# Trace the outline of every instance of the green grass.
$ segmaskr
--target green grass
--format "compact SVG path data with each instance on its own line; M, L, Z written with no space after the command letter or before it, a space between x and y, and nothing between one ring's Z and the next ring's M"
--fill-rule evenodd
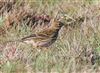
M26 36L36 32L35 31L31 31L33 30L24 23L26 22L21 22L19 26L13 26L10 30L6 30L6 34L2 35L0 35L0 73L40 73L38 72L47 73L99 73L100 71L100 21L98 20L97 20L99 16L98 5L97 5L96 4L100 1L97 0L98 2L96 2L93 0L86 0L81 3L81 1L80 0L75 3L74 3L70 0L66 0L65 2L58 0L38 0L37 2L33 2L37 0L31 0L27 1L31 7L31 8L37 12L37 14L42 14L43 12L53 17L55 12L60 9L59 8L57 5L61 5L59 4L62 3L61 7L62 6L64 13L66 13L69 17L65 17L68 19L70 17L73 18L73 19L77 17L84 16L84 17L87 16L88 18L86 21L82 22L77 22L71 25L62 27L62 29L60 30L58 38L56 42L46 50L41 50L40 52L37 48L33 48L32 45L16 42L12 42L6 43L6 41L8 41L20 39L25 36ZM3 27L4 18L0 17L0 27ZM95 59L95 63L93 66L91 60L93 56ZM14 53L13 52L14 49L16 49ZM98 11L93 11L93 10L97 10ZM96 8L95 5L98 6ZM64 20L65 22L67 21L65 20ZM17 2L18 3L21 1ZM86 12L87 9L87 14Z

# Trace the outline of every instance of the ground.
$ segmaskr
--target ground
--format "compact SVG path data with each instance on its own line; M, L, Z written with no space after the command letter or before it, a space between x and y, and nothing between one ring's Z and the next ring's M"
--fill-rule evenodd
M100 71L100 36L100 13L99 15L100 9L99 0L50 0L21 0L23 1L17 0L13 0L9 2L1 0L0 3L0 73L99 73ZM43 17L43 21L42 23L49 23L50 19L54 18L55 14L58 10L59 11L58 18L61 17L59 18L65 17L62 21L65 25L63 26L59 32L58 38L57 39L55 43L54 43L49 47L45 50L44 49L40 50L40 48L33 48L31 44L27 44L16 41L15 40L21 39L21 38L36 32L40 31L44 27L38 23L37 24L36 28L32 28L34 22L39 22L34 20L40 20L42 16ZM71 22L74 21L73 23L69 24L67 24ZM10 41L15 41L13 42L8 42ZM48 20L46 21L44 22L44 20Z

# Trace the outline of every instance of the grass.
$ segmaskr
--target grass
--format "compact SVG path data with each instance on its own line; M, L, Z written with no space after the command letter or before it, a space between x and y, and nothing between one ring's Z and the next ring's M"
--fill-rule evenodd
M5 29L6 34L4 34L0 35L0 73L99 73L100 71L100 28L99 17L100 19L99 12L99 4L98 6L99 1L97 0L83 0L85 1L79 0L74 1L68 0L63 1L57 0L37 0L39 1L33 0L28 0L30 1L26 1L25 5L26 3L27 8L24 7L23 6L23 10L25 8L25 11L28 11L28 14L32 14L32 12L36 12L37 15L46 14L50 15L53 19L53 17L56 11L62 9L60 10L68 16L68 17L65 18L69 19L69 17L74 19L80 17L85 17L85 19L83 22L81 21L76 22L70 25L63 26L61 30L60 30L58 38L56 42L46 50L39 51L37 48L33 48L32 45L25 44L17 42L12 42L6 43L7 41L20 39L21 38L27 35L29 35L36 32L39 28L35 28L37 29L33 31L31 27L27 26L26 21L21 20L20 23L15 20L14 21L13 27L8 30ZM10 12L6 13L6 9L1 16L0 19L0 28L2 28L5 22L5 16ZM12 8L12 12L15 9L18 10L17 7L21 7L20 6L21 1L18 0L16 6L15 4L14 9ZM20 15L20 18L23 18L23 16ZM27 6L28 4L29 6L29 7ZM63 21L66 22L66 20ZM18 24L18 26L15 25Z

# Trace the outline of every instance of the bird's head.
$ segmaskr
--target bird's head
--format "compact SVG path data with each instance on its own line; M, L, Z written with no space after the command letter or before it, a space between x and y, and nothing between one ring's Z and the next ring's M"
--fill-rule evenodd
M58 10L54 12L53 12L50 22L51 27L54 28L58 28L58 29L62 27L62 26L65 24L60 21L61 16L60 15L60 11Z
M64 23L56 19L51 19L50 23L51 27L51 28L60 29L64 24Z
M50 22L51 27L54 28L59 29L64 25L65 26L69 26L67 25L71 24L76 21L75 19L68 15L59 11L55 12L53 17Z

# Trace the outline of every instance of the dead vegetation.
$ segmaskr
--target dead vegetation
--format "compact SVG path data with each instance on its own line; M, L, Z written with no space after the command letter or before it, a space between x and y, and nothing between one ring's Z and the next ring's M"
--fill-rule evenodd
M100 69L99 64L100 66L100 36L100 21L99 23L100 17L100 13L99 15L100 9L100 5L86 1L79 1L81 0L73 1L57 1L49 0L39 1L33 0L25 1L13 0L6 2L4 0L0 0L0 19L1 17L0 24L0 72L3 73L29 73L40 72L44 72L48 73L49 72L54 73L52 72L67 73L99 73ZM53 45L49 47L48 51L43 50L39 52L40 51L36 49L38 48L33 49L31 44L29 45L17 42L13 42L5 43L5 42L13 40L17 40L23 37L42 30L45 28L50 26L49 24L51 19L54 18L55 14L57 11L61 11L58 15L58 19L60 15L60 17L64 17L62 21L66 25L62 28L60 32L57 40Z

